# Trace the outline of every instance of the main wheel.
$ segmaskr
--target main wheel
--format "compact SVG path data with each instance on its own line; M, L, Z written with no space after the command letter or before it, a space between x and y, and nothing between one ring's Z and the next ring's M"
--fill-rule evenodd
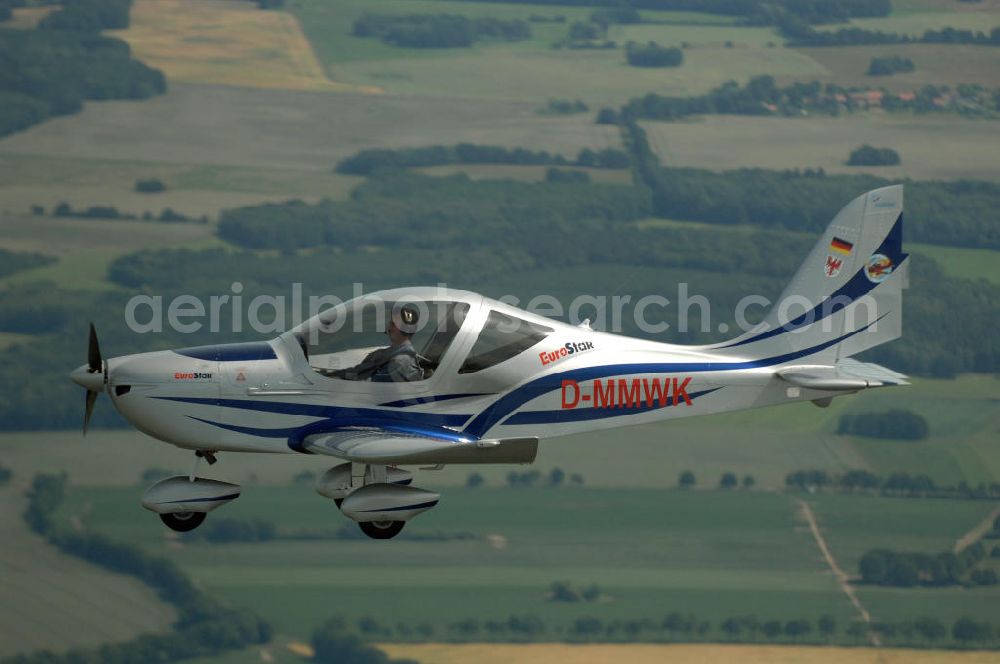
M202 524L206 518L206 514L202 512L179 512L160 514L160 518L167 527L177 532L188 532L193 530Z
M371 521L367 522L359 522L358 524L361 530L369 537L375 539L389 539L395 537L404 527L406 521Z

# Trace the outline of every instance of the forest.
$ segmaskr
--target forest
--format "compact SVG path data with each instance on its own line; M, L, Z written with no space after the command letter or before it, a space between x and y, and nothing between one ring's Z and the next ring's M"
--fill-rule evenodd
M130 0L77 0L48 15L35 30L12 30L0 28L0 60L4 65L0 70L0 136L22 130L51 116L75 113L82 109L84 100L121 99L141 99L166 92L166 78L162 73L132 58L127 42L98 34L102 29L127 27Z
M683 63L684 58L682 49L674 47L665 47L653 42L642 44L631 42L626 45L626 59L629 65L640 67L677 67Z

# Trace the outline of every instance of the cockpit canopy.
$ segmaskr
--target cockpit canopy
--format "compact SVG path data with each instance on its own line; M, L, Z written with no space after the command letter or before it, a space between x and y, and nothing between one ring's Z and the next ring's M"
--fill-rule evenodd
M457 366L458 374L474 374L513 359L540 342L553 332L553 328L517 315L517 311L500 303L486 300L480 296L462 291L446 291L443 295L435 289L399 289L365 295L327 310L292 330L312 369L328 377L339 378L338 372L359 365L371 352L389 345L387 330L393 315L403 305L418 312L416 328L410 340L426 380L436 371L467 322L478 327L465 333L475 336L475 341Z
M425 300L408 298L404 300L387 300L373 294L358 298L323 313L293 331L313 369L327 373L357 365L371 351L390 344L386 333L394 311L398 311L402 303L418 312L415 330L410 340L427 377L434 371L462 327L470 310L469 302L446 300Z

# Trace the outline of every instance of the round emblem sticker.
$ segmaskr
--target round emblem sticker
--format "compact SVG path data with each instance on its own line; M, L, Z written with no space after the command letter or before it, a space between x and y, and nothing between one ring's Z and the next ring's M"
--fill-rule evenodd
M866 267L866 273L867 277L871 282L878 283L882 282L892 273L893 267L891 259L883 254L874 254L868 261Z

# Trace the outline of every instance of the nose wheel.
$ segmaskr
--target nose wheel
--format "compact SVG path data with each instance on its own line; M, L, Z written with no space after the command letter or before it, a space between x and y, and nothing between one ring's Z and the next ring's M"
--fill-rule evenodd
M365 522L359 522L358 524L363 533L369 537L375 539L391 539L400 533L406 522L404 521L369 521Z
M175 513L165 513L159 515L163 523L169 528L177 532L188 532L193 530L202 524L206 518L206 514L202 512L179 512Z

